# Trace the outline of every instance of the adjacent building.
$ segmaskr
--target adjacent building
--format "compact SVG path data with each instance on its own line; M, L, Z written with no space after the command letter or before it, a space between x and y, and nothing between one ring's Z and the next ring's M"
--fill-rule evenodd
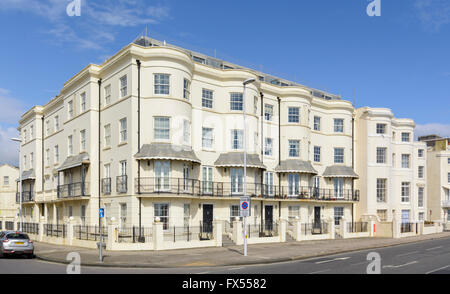
M19 170L17 167L7 164L2 164L0 167L0 217L14 218L18 213L18 206L16 203L17 197L16 199L17 184L16 180L19 176Z
M356 110L356 138L355 142L356 156L356 172L360 175L360 179L355 184L363 196L357 206L358 217L376 215L382 221L391 222L394 218L403 223L407 223L426 219L427 203L427 178L428 172L426 166L427 159L426 144L421 142L414 142L414 135L415 123L411 119L396 119L390 109L365 107Z
M446 223L450 223L450 197L449 193L450 189L450 138L443 138L436 135L419 137L419 141L425 142L427 146L427 165L428 179L427 188L429 197L428 198L428 219L434 221L441 221Z

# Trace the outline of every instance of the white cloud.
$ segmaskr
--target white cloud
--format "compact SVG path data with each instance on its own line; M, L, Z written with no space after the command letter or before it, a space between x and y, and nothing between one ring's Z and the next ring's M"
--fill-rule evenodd
M156 24L170 17L168 6L158 5L149 5L143 0L116 0L106 1L100 4L93 1L81 0L81 16L77 16L69 17L66 13L66 7L72 1L66 0L1 0L0 7L0 11L18 11L33 14L43 18L49 22L51 26L45 33L52 36L51 42L60 45L65 45L70 44L82 49L99 50L106 48L107 43L115 40L115 34L114 27L132 27L147 24Z
M7 128L0 125L0 164L7 163L13 165L18 166L18 149L19 147L17 142L11 141L11 138L18 136L18 132L15 128L11 127Z
M438 135L442 137L450 137L450 124L431 123L429 124L417 125L415 131L416 137L435 134L436 135Z
M27 108L25 104L19 100L9 96L9 91L5 89L0 88L0 123L13 124L17 124L22 114L24 114Z
M445 25L450 24L450 1L446 0L416 0L414 4L414 8L416 12L418 18L425 28L432 31L439 31L440 28Z

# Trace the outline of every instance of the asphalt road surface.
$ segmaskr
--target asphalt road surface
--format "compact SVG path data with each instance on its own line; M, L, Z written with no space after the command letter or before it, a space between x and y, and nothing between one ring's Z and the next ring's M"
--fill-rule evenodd
M245 266L241 266L206 268L153 269L125 269L121 268L81 267L81 274L366 274L369 263L367 259L368 253L375 252L381 256L381 264L380 269L382 274L450 274L450 238L440 239L370 250L352 252L305 260L280 263ZM40 261L36 259L30 260L17 257L0 258L0 274L66 274L67 265L58 264Z

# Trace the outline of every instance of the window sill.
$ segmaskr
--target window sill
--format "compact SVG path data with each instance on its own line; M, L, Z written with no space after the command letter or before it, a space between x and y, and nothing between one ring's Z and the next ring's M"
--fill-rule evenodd
M118 143L117 147L121 147L126 145L129 143L127 142L123 142L119 144Z
M102 150L102 151L106 151L111 150L111 146L107 146L109 147L104 147Z

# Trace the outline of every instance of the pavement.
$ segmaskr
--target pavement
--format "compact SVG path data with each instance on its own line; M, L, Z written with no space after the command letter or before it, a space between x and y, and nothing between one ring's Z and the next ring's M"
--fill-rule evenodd
M371 249L405 245L412 243L429 242L442 242L450 240L450 231L438 234L417 236L399 239L383 238L368 238L294 242L249 245L247 258L243 256L243 246L238 246L160 251L135 251L117 252L105 251L103 263L99 261L98 250L35 242L35 253L37 260L68 264L67 255L71 252L80 253L82 266L93 267L160 269L181 268L207 268L236 266L263 265L304 260L308 259ZM446 248L450 247L443 244L440 248Z

